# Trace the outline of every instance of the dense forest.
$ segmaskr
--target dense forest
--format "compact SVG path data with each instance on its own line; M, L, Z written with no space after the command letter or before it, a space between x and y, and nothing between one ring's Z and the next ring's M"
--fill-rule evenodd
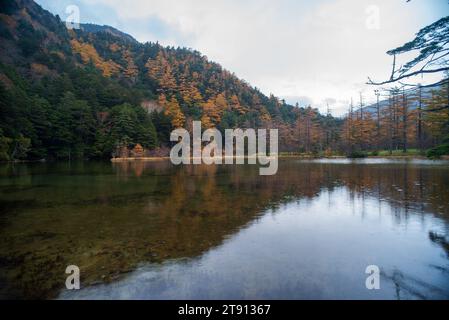
M385 91L381 94L386 97L386 101L379 102L368 108L363 107L363 101L361 97L358 109L351 103L343 125L340 136L347 152L353 155L364 155L363 151L376 155L382 150L388 151L387 155L400 150L404 155L411 149L417 150L423 154L426 150L428 156L433 157L449 154L449 108L440 108L448 103L449 83L446 79L436 86L425 87L419 86L408 89L396 87Z
M342 119L320 114L317 109L292 106L273 95L267 96L198 52L187 48L164 47L157 43L139 43L130 36L112 28L93 25L83 25L78 29L67 29L65 23L30 0L2 1L0 8L0 160L79 159L110 158L120 150L140 144L151 154L162 155L170 145L168 140L172 129L180 127L190 128L193 120L201 120L204 128L278 128L280 138L280 151L316 154L356 154L357 152L414 148L425 150L447 141L449 113L447 108L430 113L425 111L447 101L448 84L434 87L430 96L423 97L409 91L391 90L387 99L390 103L374 112L370 111L362 104L348 107L348 116Z

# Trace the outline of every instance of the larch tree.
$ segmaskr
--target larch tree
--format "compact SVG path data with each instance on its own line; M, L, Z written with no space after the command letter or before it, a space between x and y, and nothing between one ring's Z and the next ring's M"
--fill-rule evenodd
M181 128L184 126L185 122L185 117L181 109L177 99L173 96L170 100L166 105L165 115L167 115L171 120L172 126L175 128Z
M231 110L235 111L242 115L246 113L247 110L241 104L239 99L237 95L233 94L235 95L232 95L230 104L231 106Z

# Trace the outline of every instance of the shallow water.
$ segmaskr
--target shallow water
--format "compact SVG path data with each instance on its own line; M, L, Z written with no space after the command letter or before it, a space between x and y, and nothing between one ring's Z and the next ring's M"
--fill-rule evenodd
M439 299L449 299L449 164L445 162L392 160L356 160L310 161L288 160L280 161L278 175L261 177L256 166L200 166L174 167L169 162L101 163L6 165L0 167L0 294L2 298L118 299ZM68 265L80 266L82 291L65 290L65 270ZM378 265L381 271L380 290L366 290L367 265Z

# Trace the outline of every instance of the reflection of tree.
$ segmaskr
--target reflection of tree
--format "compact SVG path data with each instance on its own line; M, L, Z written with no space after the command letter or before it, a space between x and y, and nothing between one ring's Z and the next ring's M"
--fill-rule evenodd
M439 212L448 215L449 189L448 171L444 168L435 168L368 165L338 165L288 161L281 161L278 175L261 177L257 166L194 166L176 167L167 162L137 162L115 163L112 168L94 164L66 168L42 167L36 176L21 175L20 189L14 188L0 197L4 217L0 226L0 272L19 297L54 297L64 283L64 269L69 264L80 265L84 285L105 281L111 281L143 262L160 262L170 259L198 256L223 242L225 238L248 225L266 210L294 200L315 198L324 190L330 191L343 186L348 189L352 197L368 198L373 197L387 201L396 211L398 224L412 212ZM47 186L48 173L63 172L52 177L51 185Z
M399 270L395 269L391 274L382 273L383 278L388 280L392 282L395 287L396 295L396 299L400 300L405 299L416 298L425 300L426 299L449 299L449 293L448 291L430 284L426 282L411 276L405 274Z
M449 217L449 209L445 204L449 202L449 181L447 168L441 167L430 167L430 168L400 165L384 166L369 166L355 165L341 168L340 172L336 172L338 178L340 176L344 184L351 190L358 194L367 193L372 196L377 197L388 203L400 211L404 211L406 218L408 210L413 210L419 212L437 212Z
M429 239L433 242L441 246L446 252L449 258L449 241L447 241L447 237L443 235L431 231L430 233L429 231Z

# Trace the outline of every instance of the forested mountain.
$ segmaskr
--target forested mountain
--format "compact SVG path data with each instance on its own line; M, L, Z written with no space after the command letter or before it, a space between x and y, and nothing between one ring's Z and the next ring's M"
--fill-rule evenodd
M68 29L61 19L42 8L32 0L7 0L0 3L0 160L75 159L109 158L124 149L140 144L151 154L158 155L168 152L170 131L178 127L191 128L192 120L201 120L204 128L278 128L280 137L280 151L315 153L351 152L356 149L370 150L416 146L430 147L441 141L447 126L447 110L426 118L408 106L400 107L399 93L395 94L389 108L384 108L383 119L368 110L349 112L347 119L337 119L329 115L321 115L316 109L291 106L272 95L268 97L249 84L196 51L185 48L164 47L157 43L139 43L133 37L111 27L82 23L79 29ZM445 85L428 105L436 104L439 96L444 96ZM396 131L391 134L392 122ZM405 99L406 105L413 99Z
M51 158L55 159L109 157L121 146L132 146L139 143L148 149L167 146L170 132L174 127L190 127L192 120L201 120L204 127L230 128L239 127L275 127L281 130L281 150L297 150L297 144L294 137L295 123L302 114L310 120L309 127L311 139L307 146L315 145L321 131L317 126L332 119L320 115L315 109L304 110L289 105L273 96L268 97L216 63L212 62L198 52L184 48L163 47L157 43L139 43L130 36L111 27L82 24L79 29L67 29L65 23L31 0L11 0L2 2L0 12L0 96L1 100L0 147L1 159L36 159Z

